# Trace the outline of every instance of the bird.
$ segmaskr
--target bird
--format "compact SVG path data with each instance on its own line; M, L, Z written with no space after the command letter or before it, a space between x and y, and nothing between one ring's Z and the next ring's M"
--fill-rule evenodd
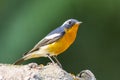
M33 58L47 57L52 61L50 62L55 63L56 60L57 64L61 66L60 62L58 61L57 56L67 50L71 45L74 41L75 41L78 30L79 27L82 22L75 19L69 19L65 21L62 25L55 29L46 36L36 44L33 48L34 49L32 49L23 55L23 57L18 60L14 63L12 64L17 65L21 63L26 60ZM53 56L54 60L52 58Z

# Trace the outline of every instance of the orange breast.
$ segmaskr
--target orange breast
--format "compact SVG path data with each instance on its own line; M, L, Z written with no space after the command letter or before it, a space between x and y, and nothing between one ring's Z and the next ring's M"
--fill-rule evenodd
M63 37L59 40L56 42L49 45L48 52L50 52L51 55L57 55L61 53L67 49L74 41L75 40L78 28L78 25L74 25L71 29L67 30Z

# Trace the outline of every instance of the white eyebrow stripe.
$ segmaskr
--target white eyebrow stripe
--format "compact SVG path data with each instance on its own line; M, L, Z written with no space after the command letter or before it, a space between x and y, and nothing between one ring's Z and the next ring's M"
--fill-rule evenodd
M72 20L67 20L69 21L65 21L62 26L62 27L66 24L70 24L68 22Z
M56 33L45 37L45 39L53 39L55 37L59 36L60 34L61 33Z

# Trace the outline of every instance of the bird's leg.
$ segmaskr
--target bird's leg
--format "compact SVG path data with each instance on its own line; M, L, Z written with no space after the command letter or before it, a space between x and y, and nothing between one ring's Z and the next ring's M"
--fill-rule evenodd
M53 59L51 58L49 54L46 56L50 59L53 64L55 63Z
M58 61L57 56L52 56L60 67L62 68L62 66L60 62Z

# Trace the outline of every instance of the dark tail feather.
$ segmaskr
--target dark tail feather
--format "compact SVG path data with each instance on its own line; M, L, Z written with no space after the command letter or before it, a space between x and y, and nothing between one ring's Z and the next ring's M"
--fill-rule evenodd
M22 58L18 60L14 63L12 64L16 65L21 64L24 60L24 58Z

